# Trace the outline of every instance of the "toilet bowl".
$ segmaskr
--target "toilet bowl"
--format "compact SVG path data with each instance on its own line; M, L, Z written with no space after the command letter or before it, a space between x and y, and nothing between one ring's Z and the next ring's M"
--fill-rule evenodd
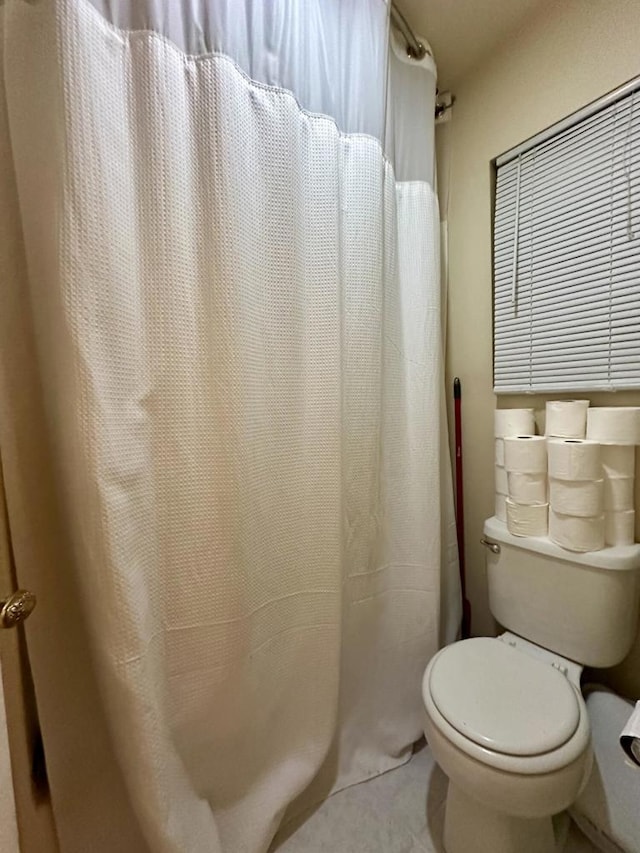
M589 777L592 761L589 721L579 687L580 666L507 633L498 639L482 638L462 641L442 650L432 659L423 677L424 731L435 758L449 779L444 840L446 853L551 853L555 848L552 817L574 803Z
M499 638L482 637L456 642L434 655L423 676L424 732L436 760L450 780L445 809L444 847L447 853L554 853L556 848L552 817L574 804L588 780L593 762L589 718L579 686L583 666L610 667L623 660L635 637L640 589L640 544L581 554L568 553L544 537L514 537L496 517L485 521L483 543L487 548L487 577L491 612L506 630Z

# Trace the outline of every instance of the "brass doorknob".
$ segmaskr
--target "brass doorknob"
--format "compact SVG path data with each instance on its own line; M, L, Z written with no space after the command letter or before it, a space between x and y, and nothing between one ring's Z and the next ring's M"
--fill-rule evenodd
M0 603L0 628L12 628L23 622L31 613L36 605L36 597L32 592L25 590L17 590L6 599Z

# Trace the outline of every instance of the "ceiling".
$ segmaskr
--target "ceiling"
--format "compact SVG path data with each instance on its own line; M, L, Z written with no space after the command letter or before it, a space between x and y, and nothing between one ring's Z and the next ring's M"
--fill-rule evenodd
M438 84L441 91L452 87L515 28L546 0L393 0L409 22L413 30L428 40L433 50L438 68Z

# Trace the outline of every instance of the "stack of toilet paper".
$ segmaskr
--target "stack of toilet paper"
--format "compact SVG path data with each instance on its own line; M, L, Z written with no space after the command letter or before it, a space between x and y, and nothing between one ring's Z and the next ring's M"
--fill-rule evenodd
M534 409L505 409L495 411L494 428L495 454L495 516L502 521L507 521L506 504L508 493L508 482L505 464L505 437L520 434L530 434L535 432Z
M585 441L589 403L585 400L551 401L546 403L546 434L548 442L549 476L549 535L552 541L568 550L579 552L598 550L604 547L604 497L599 443Z
M549 438L548 443L549 493L550 497L549 534L551 540L565 549L576 552L599 550L605 546L604 491L602 472L601 449L599 442L575 438Z
M508 496L506 500L507 529L516 536L546 536L548 528L547 477L547 450L545 437L528 434L505 436L504 441L505 467L507 475Z
M569 551L582 552L602 549L605 545L620 546L633 544L640 528L636 503L640 504L640 487L635 477L636 455L640 453L640 407L590 407L587 400L549 401L544 410L522 409L497 410L495 414L495 516L506 523L510 533L522 536L549 536L552 541ZM545 437L535 435L536 423L539 428L544 424Z
M640 444L640 407L599 407L588 410L587 433L589 438L600 443L602 447L601 451L604 494L604 529L605 543L612 546L633 544L635 537L634 483L635 461L635 446Z

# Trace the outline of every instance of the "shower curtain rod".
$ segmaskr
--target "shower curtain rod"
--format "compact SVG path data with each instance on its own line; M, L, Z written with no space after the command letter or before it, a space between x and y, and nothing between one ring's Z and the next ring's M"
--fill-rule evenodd
M390 6L390 13L391 21L396 28L401 32L406 42L407 53L412 59L420 60L426 55L427 51L425 47L417 38L408 22L396 5L392 2Z

